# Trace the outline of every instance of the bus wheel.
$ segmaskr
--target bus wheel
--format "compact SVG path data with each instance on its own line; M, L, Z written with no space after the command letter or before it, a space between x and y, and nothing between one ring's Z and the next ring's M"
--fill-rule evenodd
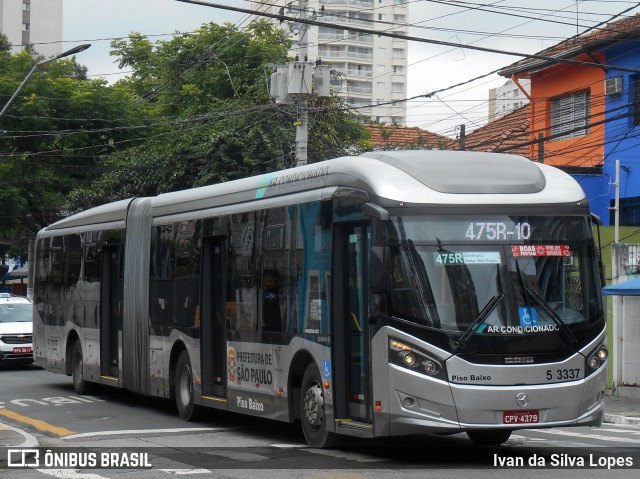
M192 421L196 419L196 408L194 400L193 383L193 374L188 353L186 350L181 352L175 368L174 387L175 398L178 411L181 418L188 421Z
M511 434L512 430L497 429L495 430L470 430L466 432L468 436L475 444L480 445L494 446L503 444L508 440Z
M93 391L93 383L85 380L84 377L83 363L82 348L79 340L76 340L73 346L71 358L72 364L72 375L74 391L78 394L82 395L89 394Z
M313 447L332 447L337 445L337 435L327 432L324 402L324 396L321 379L317 366L311 363L307 368L302 379L300 404L301 409L300 414L303 432L306 440L309 445Z

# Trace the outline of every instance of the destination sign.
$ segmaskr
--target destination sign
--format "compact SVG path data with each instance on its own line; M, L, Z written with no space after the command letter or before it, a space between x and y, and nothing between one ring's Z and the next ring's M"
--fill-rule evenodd
M434 254L434 261L436 265L451 265L474 264L500 264L501 262L499 252L438 252Z

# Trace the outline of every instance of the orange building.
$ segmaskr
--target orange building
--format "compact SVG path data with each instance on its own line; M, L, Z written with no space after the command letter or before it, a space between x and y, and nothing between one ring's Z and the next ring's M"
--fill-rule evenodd
M602 53L590 54L579 54L582 46L568 45L569 41L558 45L540 55L556 56L589 63L594 66L563 63L541 60L524 60L502 70L500 74L514 79L527 78L531 79L530 90L530 116L531 120L529 154L530 158L543 158L545 163L558 166L571 167L590 167L602 165L604 157L604 126L605 102L604 89L606 73L601 65L606 63ZM543 148L542 156L539 148Z

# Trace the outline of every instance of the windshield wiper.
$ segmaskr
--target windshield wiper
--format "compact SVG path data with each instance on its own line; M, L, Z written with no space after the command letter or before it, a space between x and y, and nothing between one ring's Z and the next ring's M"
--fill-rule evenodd
M462 345L466 344L471 336L478 326L484 322L490 315L499 303L504 297L504 293L500 292L492 297L485 306L475 319L456 341L456 345Z
M516 270L518 278L523 295L544 311L557 326L562 334L561 335L566 344L571 345L577 343L577 339L573 333L569 330L563 320L558 315L540 296L533 288L528 288L525 283L522 273L516 259Z

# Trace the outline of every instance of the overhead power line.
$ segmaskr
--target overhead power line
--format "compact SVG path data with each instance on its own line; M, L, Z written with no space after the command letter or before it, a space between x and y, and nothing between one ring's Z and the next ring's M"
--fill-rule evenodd
M634 73L640 73L640 69L561 58L537 54L531 54L497 49L472 45L417 37L384 31L380 31L352 26L348 26L350 31L387 37L410 41L485 52L525 58L592 67ZM281 21L288 21L335 29L335 24L277 14L262 12L236 7L196 0L175 0L180 2L215 8L271 18Z

